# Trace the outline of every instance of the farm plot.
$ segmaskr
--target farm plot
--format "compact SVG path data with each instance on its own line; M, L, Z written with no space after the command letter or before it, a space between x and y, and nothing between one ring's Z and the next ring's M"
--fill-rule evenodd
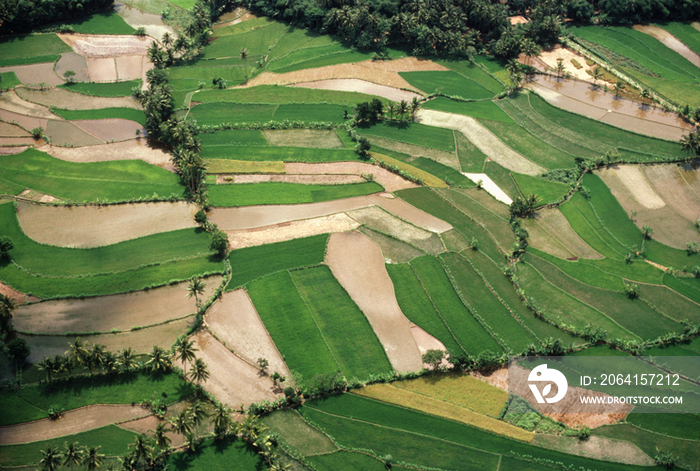
M306 304L325 341L344 375L348 378L366 379L375 374L388 372L392 369L392 365L367 318L335 278L328 267L322 266L291 272L293 282ZM329 253L333 248L333 238L329 243Z
M641 168L646 178L652 186L654 190L663 200L667 204L681 216L692 222L695 221L700 213L700 195L692 190L687 181L684 179L678 166L674 164L646 166Z
M14 71L4 71L5 69L0 67L0 78L1 82L0 89L4 90L8 90L13 88L16 86L21 84L21 83Z
M374 241L380 248L381 248L386 264L405 263L419 256L425 255L426 253L406 243L392 237L376 232L369 228L360 226L358 230Z
M54 34L39 34L35 35L25 35L10 37L5 37L0 40L0 47L3 51L3 57L0 61L0 66L13 66L27 64L55 62L61 53L70 52L71 48L61 40Z
M259 358L265 358L269 363L269 371L278 372L284 376L288 376L289 372L282 357L267 331L246 291L242 289L224 293L220 301L214 303L207 312L206 319L207 325L223 343L227 347L251 364L255 365Z
M415 157L424 156L439 164L446 170L452 170L451 175L454 175L459 167L459 162L455 153L412 144L382 137L375 136L367 134L366 137L375 148L382 154L396 158L403 162L410 163L412 167L418 169L417 163L420 159ZM427 175L432 175L430 171L426 170ZM423 178L426 181L431 181L419 175L415 175ZM406 138L410 138L409 134Z
M530 245L560 258L570 258L577 257L591 259L599 259L603 257L584 241L572 228L567 220L558 208L546 208L536 212L533 217L522 220L523 225L530 235L528 239Z
M410 125L395 123L381 123L368 128L358 128L358 133L364 135L377 137L405 143L418 146L441 150L446 152L455 153L454 137L451 130L447 129L442 129L438 126L428 126L416 123L408 124Z
M18 81L25 85L33 85L37 86L43 83L52 86L56 86L63 83L63 79L56 74L53 62L42 62L38 63L25 65L17 65L5 67L0 67L0 72L7 73L12 73ZM8 87L3 79L3 88ZM52 55L45 59L53 60ZM0 59L0 64L3 62ZM18 89L21 87L14 87Z
M483 69L489 70L493 74L504 70L502 66L492 59L482 55L478 60L470 61L462 60L458 61L448 60L442 60L437 63L444 66L459 74L472 80L492 92L493 96L499 93L503 90L503 85ZM501 81L507 82L505 79Z
M640 292L641 298L648 301L667 316L680 322L697 322L700 318L700 303L693 301L665 286L643 285ZM661 353L660 356L668 356Z
M354 106L358 103L373 98L365 94L352 91L322 90L317 90L310 87L303 87L299 86L291 87L271 85L261 85L249 87L218 90L204 90L197 92L194 96L197 102L207 103L222 102L248 104L318 104L322 103L349 106Z
M332 234L329 240L326 260L333 274L366 316L384 348L392 366L398 371L417 371L421 369L422 362L418 348L410 331L409 322L401 311L395 297L393 285L386 271L383 258L379 247L363 234L353 232Z
M287 175L304 174L314 175L319 174L324 175L349 174L362 176L363 175L372 175L375 181L384 187L386 191L391 192L403 189L416 187L419 186L387 170L375 165L359 162L345 162L323 163L311 164L313 163L297 163L289 162L284 164L284 170Z
M94 124L96 120L127 120L138 123L142 127L146 127L146 116L142 111L132 108L108 108L96 110L72 110L53 108L51 112L67 120L78 121L92 120ZM121 131L117 136L111 137L108 135L98 135L78 122L77 125L88 132L103 140L120 140L131 139L135 137L134 133L126 134L127 130ZM102 134L106 131L101 126L97 128L97 133ZM145 135L145 130L141 129L139 131ZM105 123L111 123L114 121L105 121Z
M87 146L103 144L104 142L84 131L74 124L66 121L62 121L48 120L45 132L46 136L50 139L52 143L58 146L73 147Z
M68 162L81 163L96 162L139 160L166 169L172 169L171 156L164 149L145 139L137 139L116 143L78 148L69 148L53 147L44 149L51 157ZM177 191L174 186L173 192ZM143 169L151 167L147 166Z
M579 440L573 437L565 437L553 435L538 434L533 443L544 448L558 451L569 454L608 461L641 466L654 466L654 461L637 447L628 442L596 436L591 437L584 441Z
M79 95L87 95L93 98L89 100L83 99L87 104L96 99L94 97L112 98L123 97L130 97L134 94L133 89L141 85L141 80L132 80L130 81L122 81L114 83L90 83L80 82L66 83L60 86L57 90L64 90L72 92ZM81 105L79 109L91 109L90 107ZM131 99L133 103L138 104L138 109L141 109L137 100ZM78 98L80 96L70 95ZM100 107L109 107L110 105Z
M279 122L286 120L293 121L316 122L326 122L338 125L342 124L344 120L344 111L351 112L351 106L328 104L286 104L276 105L254 104L235 104L219 102L197 105L191 109L190 114L201 125L218 125L224 123L264 123L272 121Z
M453 71L419 71L415 72L400 72L399 75L416 88L428 94L438 92L450 96L454 96L469 99L484 99L493 97L494 93L467 77Z
M423 103L422 108L468 116L478 119L483 119L499 121L510 123L515 123L512 118L501 109L495 102L488 100L484 101L468 102L457 101L442 97L438 97Z
M255 162L267 162L271 161L288 162L309 162L307 163L358 161L360 157L351 149L319 149L295 147L276 147L242 146L238 147L218 146L208 146L203 149L201 156L206 159L226 159Z
M680 41L687 47L697 54L700 54L700 30L695 27L691 24L676 22L671 22L667 23L654 25L667 31Z
M697 67L700 67L700 55L693 51L680 40L664 29L654 25L634 25L633 29L649 35L661 42L667 47L682 56ZM690 37L686 35L686 39L692 40L697 38ZM679 29L679 30L684 32L688 30Z
M31 304L19 307L15 316L14 325L19 331L43 335L70 332L76 333L99 332L107 333L116 330L129 330L133 328L162 323L172 319L183 318L192 314L196 311L194 299L188 299L187 283L180 283L145 291L141 291L124 294L82 299L57 300ZM209 297L221 282L221 277L215 276L204 280L208 290L200 296L203 300Z
M28 101L46 106L72 110L95 110L107 108L130 108L138 110L142 109L140 104L135 98L128 96L95 96L78 93L73 91L78 84L73 84L69 89L57 88L46 90L36 90L25 88L18 88L16 91L21 98Z
M309 82L301 82L290 85L293 87L323 90L327 90L351 92L355 92L378 97L397 102L404 101L409 102L416 98L422 98L422 95L410 91L402 90L358 79L331 79Z
M297 411L293 410L279 410L261 419L263 423L278 435L285 444L292 447L305 455L313 455L332 452L338 449L329 438L323 433L313 427L301 417Z
M269 130L263 131L264 136L270 144L274 146L293 147L306 147L326 149L345 148L345 147L334 130L327 131L319 130L308 130Z
M396 198L387 198L382 195L371 195L366 198L371 202L402 219L418 227L437 233L442 233L453 228L449 223L436 217L429 213L419 209L400 199Z
M265 22L261 26L253 30L240 32L244 28L249 26L242 24L217 29L201 55L199 59L223 58L237 56L242 48L247 48L249 54L248 58L251 62L256 61L259 57L268 54L269 48L275 46L289 29L285 24L271 21L265 18L261 18L253 22Z
M421 179L426 186L433 187L445 188L449 185L435 176L412 165L405 163L404 160L400 160L389 156L391 154L396 154L395 152L384 149L379 149L383 152L382 154L374 152L370 153L371 156L380 163L382 162L394 166L410 175L411 177ZM373 138L369 137L370 143L376 142L377 138ZM397 148L396 143L392 147Z
M49 109L43 106L22 99L14 90L0 95L0 109L20 114L37 118L50 119L56 119L56 116Z
M198 135L202 142L202 146L261 146L266 147L270 145L262 131L256 130L225 130L212 133L202 133Z
M143 125L128 119L116 119L80 120L72 121L76 126L89 134L98 138L103 142L112 142L133 139L140 135L145 135L147 132Z
M562 183L516 173L511 174L522 195L525 196L532 194L538 195L541 200L540 205L554 204L563 200L569 190L569 186Z
M101 82L117 82L117 65L114 57L88 57L87 61L89 74L93 80Z

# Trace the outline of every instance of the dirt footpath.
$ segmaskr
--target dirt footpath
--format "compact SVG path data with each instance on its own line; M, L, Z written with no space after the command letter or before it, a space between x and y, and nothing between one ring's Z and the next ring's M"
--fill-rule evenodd
M383 346L393 368L400 372L418 371L423 367L420 351L410 329L410 323L400 309L396 300L393 284L386 271L381 250L373 241L363 234L357 232L333 233L328 242L326 261L335 277L366 316Z

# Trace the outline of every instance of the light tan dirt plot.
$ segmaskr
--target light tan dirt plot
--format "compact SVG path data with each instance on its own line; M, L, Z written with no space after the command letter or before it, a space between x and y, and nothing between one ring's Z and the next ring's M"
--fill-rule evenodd
M97 343L105 345L107 350L114 352L127 348L131 348L137 353L149 353L155 345L169 349L179 336L186 333L187 329L192 323L192 317L183 319L135 331L115 334L105 334L81 336L86 342L93 344ZM56 355L62 355L68 350L69 344L75 342L76 336L72 335L65 336L27 335L19 335L18 337L25 339L30 347L31 353L28 362L37 363L44 357L50 357ZM39 372L36 381L45 378L43 372Z
M18 291L11 287L1 282L0 283L0 293L11 298L16 304L23 304L29 302L35 302L39 301L39 298L32 296L27 295Z
M3 122L0 122L0 136L7 137L18 137L29 136L30 134L19 126Z
M456 153L452 153L435 149L415 145L401 142L390 139L367 135L367 139L375 146L392 150L413 156L422 156L436 161L454 169L460 170L460 165Z
M642 32L651 36L663 43L668 48L676 52L698 67L700 67L700 56L689 48L669 32L663 29L653 25L634 25L633 29Z
M125 119L114 119L84 120L77 120L71 122L81 129L104 142L124 141L137 138L136 133L138 131L140 135L144 135L148 132L137 122Z
M40 334L58 334L66 332L109 332L113 329L126 330L136 327L150 325L188 316L196 311L195 300L188 297L187 282L124 294L84 298L45 301L18 307L12 321L18 331ZM203 300L211 295L221 282L221 277L216 276L205 279L206 293L199 298Z
M229 248L233 250L248 247L284 241L315 235L352 230L359 227L359 223L342 213L314 218L291 221L260 228L231 231L225 231L229 238Z
M55 246L85 248L103 246L154 234L198 226L193 220L197 209L195 205L182 202L171 203L167 202L126 204L122 205L51 206L19 202L18 207L18 218L23 231L27 236L40 243Z
M73 71L75 74L72 79L77 82L89 82L90 80L86 58L74 52L67 52L60 55L60 59L56 62L55 69L55 73L61 77L64 77L64 73L68 71Z
M412 92L381 85L367 81L358 79L332 79L328 80L322 80L310 82L302 82L291 85L294 87L329 90L357 92L385 98L397 102L404 100L409 102L416 98L421 99L423 96L417 93Z
M130 36L104 35L64 34L57 34L61 39L74 49L75 52L88 58L104 58L125 55L146 55L149 47L154 40L150 37Z
M135 80L141 78L142 74L143 56L139 55L132 55L128 56L120 56L116 57L117 77L119 81Z
M558 257L563 258L579 257L589 259L602 259L603 256L590 247L571 227L567 220L558 208L546 208L538 211L530 218L522 220L524 225L530 236L530 245Z
M380 247L386 263L406 263L426 253L406 243L399 240L374 231L367 227L360 227L358 230L370 238Z
M63 121L49 120L45 130L45 135L50 138L52 144L58 146L74 147L85 146L89 146L103 144L104 142L93 136L87 133L72 123L67 121Z
M407 242L432 255L436 255L445 251L445 249L438 235L432 232L414 226L392 215L379 207L374 206L351 211L347 213L355 221L381 233L386 234Z
M30 189L25 189L19 196L26 199L42 203L52 203L57 202L60 200L53 196Z
M507 146L488 130L474 119L470 117L432 110L418 110L418 121L424 124L456 130L466 136L473 144L494 161L510 170L534 176L544 173L545 169L517 153Z
M437 339L415 324L412 324L410 328L411 332L420 352L421 356L425 354L429 350L438 350L447 351L446 347ZM447 359L442 359L442 366L447 366ZM430 365L424 363L422 367L428 369Z
M28 146L32 146L35 144L35 140L30 136L25 136L21 137L0 137L0 146L21 146L23 145Z
M366 196L366 199L371 202L402 219L409 222L414 225L432 232L441 233L452 229L452 226L446 222L431 215L421 210L398 198L386 198L383 194Z
M281 355L264 325L247 293L243 288L230 292L224 293L221 299L211 306L206 315L205 322L223 344L254 366L259 358L264 358L269 362L268 373L277 371L284 376L289 376L289 371Z
M623 186L633 197L637 204L648 209L659 209L665 207L665 202L660 198L644 175L640 166L630 165L621 165L613 167L597 170L595 173L605 181L611 188Z
M29 146L17 146L15 147L0 147L0 155L12 155L20 153L29 148Z
M508 391L508 368L506 367L496 369L492 370L472 371L470 374L476 378L486 382L491 385L496 387L504 391Z
M70 149L46 146L38 150L49 153L52 156L62 160L74 162L95 162L121 160L142 160L148 163L173 171L174 168L170 159L170 155L163 149L154 145L145 139L137 139L123 142L99 145L74 149Z
M30 130L36 127L46 128L48 120L44 118L39 118L28 116L10 111L0 108L0 119L4 122L18 125L27 130Z
M217 184L241 184L267 182L279 182L303 184L311 185L318 184L330 185L337 184L348 184L365 182L366 180L358 175L325 175L321 174L307 175L295 174L297 175L275 174L269 175L263 174L240 174L236 175L217 175Z
M317 130L303 129L301 130L264 130L263 133L266 139L274 146L308 147L317 148L345 148L335 130Z
M361 196L327 202L291 205L277 205L255 206L232 208L214 208L209 212L208 219L222 230L231 231L264 227L302 219L307 219L339 213L372 205L373 203L365 197Z
M234 409L264 400L275 400L277 396L274 391L275 387L273 382L267 375L261 375L259 370L235 355L209 333L205 331L201 331L193 336L195 347L199 349L197 356L208 365L210 376L208 380L202 384L203 388L212 394L220 401L230 406Z
M418 187L418 185L403 178L389 171L378 166L366 163L356 162L333 162L316 164L308 163L284 163L285 174L348 174L361 175L365 174L373 176L375 181L381 185L389 192L394 192L403 189Z
M694 193L700 197L700 166L696 161L695 163L691 163L679 165L679 172L687 184Z
M384 259L378 246L366 236L357 232L333 233L329 240L326 258L329 267L336 278L367 317L384 348L393 367L399 372L418 371L423 367L420 352L411 332L409 322L400 309L396 300L393 285L384 265Z
M662 165L656 165L644 166L642 169L646 177L660 197L680 215L694 223L700 216L700 197L692 191L680 173L678 166L674 164L664 164Z
M14 90L0 94L0 108L9 111L37 118L61 120L61 118L51 113L47 107L36 104L21 98Z
M118 422L131 419L151 415L150 411L139 406L123 405L92 405L63 413L59 419L53 420L48 418L21 424L0 427L0 445L13 445L51 439L91 430Z
M143 26L146 30L147 35L160 40L167 31L175 39L177 36L173 29L165 23L159 15L144 12L136 8L127 5L117 0L114 4L114 9L118 15L122 17L126 23L136 29Z
M17 93L22 99L47 106L73 110L87 110L107 108L116 108L123 107L137 109L142 109L140 103L133 97L97 97L85 95L60 88L45 90L35 90L24 88L18 88Z
M596 459L640 466L653 466L655 462L634 445L628 442L608 438L604 437L592 436L585 440L581 440L575 437L567 437L543 434L536 434L533 444L537 446L562 452L564 453Z
M481 180L483 189L497 200L507 205L512 204L512 200L486 173L466 173L462 172L465 176L477 184Z
M55 73L53 62L35 64L0 67L0 72L4 72L13 71L21 82L25 85L37 85L43 83L52 86L56 86L64 83L64 80Z
M586 63L586 58L571 50L560 46L556 46L550 50L543 50L539 56L539 59L543 61L550 69L556 68L558 59L563 59L564 70L570 73L574 76L582 80L592 82L591 75L586 72L589 67ZM571 61L572 59L577 61L582 67L581 69L576 68Z
M117 71L115 57L88 57L87 61L89 74L92 80L98 82L115 82L117 79Z

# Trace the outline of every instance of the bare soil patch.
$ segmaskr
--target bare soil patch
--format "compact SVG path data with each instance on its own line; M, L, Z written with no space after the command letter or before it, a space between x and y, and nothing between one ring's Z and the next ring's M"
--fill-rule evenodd
M196 310L194 298L189 298L187 290L188 282L124 294L75 299L53 300L20 306L16 311L13 323L17 330L39 334L58 334L66 332L109 332L113 329L126 330L139 326L154 324L194 314ZM201 298L206 300L221 283L221 277L215 276L204 280L206 287L206 292Z
M35 90L24 88L18 88L17 93L22 99L50 107L54 107L75 110L90 110L95 109L124 107L142 110L140 103L133 97L98 97L85 95L67 90L62 88L58 88L47 90Z
M164 22L160 15L145 12L127 5L117 0L114 4L114 9L118 15L122 17L126 23L136 29L140 27L145 27L147 35L160 40L163 36L166 31L174 38L177 36L173 29Z
M113 82L117 81L117 75L116 62L114 57L88 57L87 61L89 74L92 80L98 82Z
M517 153L507 146L493 134L474 119L470 117L437 111L421 109L418 113L418 120L424 124L456 130L466 136L473 144L494 161L509 169L517 172L535 176L545 172L545 169Z
M366 197L370 202L379 206L403 220L407 221L416 226L436 233L441 233L452 229L452 226L446 222L431 215L421 210L398 198L387 198L381 195L371 195Z
M60 200L53 196L30 189L25 189L19 196L29 200L38 202L43 203L52 203L57 202Z
M148 132L140 124L134 121L123 119L114 119L84 120L77 120L71 122L81 129L104 142L124 141L125 140L135 139L137 130L142 136Z
M642 466L652 466L655 464L653 460L641 451L638 447L628 442L608 438L604 437L592 436L585 440L580 440L574 437L566 437L543 434L536 434L533 444L541 447L563 452L569 454L587 457L595 459L627 464Z
M229 231L225 231L229 238L229 249L236 249L284 241L321 234L352 230L358 227L359 223L344 214L340 213L308 219L291 221L260 228Z
M10 111L0 108L0 118L3 122L16 124L27 130L30 130L36 127L46 128L48 120L44 118L39 118L28 116Z
M528 22L529 21L522 16L512 16L508 18L511 24L511 25L522 24L527 24Z
M366 180L358 175L343 175L339 174L331 175L316 174L312 175L305 175L297 174L293 175L279 174L266 175L266 174L241 174L237 175L217 175L217 184L239 184L269 182L279 182L303 184L325 184L329 185L336 184L341 184L360 183Z
M410 330L410 323L400 309L396 300L393 285L386 271L382 254L378 246L366 236L357 232L333 233L329 240L326 261L336 278L367 317L384 348L393 367L400 372L421 370L422 366L421 354Z
M668 48L676 52L698 67L700 67L700 56L689 48L669 32L663 29L653 25L634 25L633 29L642 32L651 36L663 43Z
M150 37L106 35L64 34L58 34L59 38L73 48L75 52L88 58L104 58L125 55L146 55L148 49L154 40ZM91 75L94 81L95 77Z
M141 78L142 72L143 56L139 55L132 55L128 56L120 56L116 57L117 77L120 81L132 80Z
M3 122L0 122L0 136L7 137L23 137L31 135L19 126Z
M356 162L334 162L317 164L307 163L284 163L285 174L349 174L360 175L365 174L372 175L375 181L380 184L389 192L394 192L403 189L418 187L419 186L389 171L378 166L366 163Z
M382 97L397 102L404 100L410 102L414 98L422 98L423 95L416 93L386 86L358 79L331 79L309 82L301 82L291 85L294 87L329 90L357 92Z
M696 221L700 214L700 197L690 189L686 182L680 173L677 165L673 164L664 164L662 165L656 165L644 166L642 169L645 175L655 190L663 200L679 214L692 222Z
M153 234L195 227L194 216L198 208L194 205L183 202L170 203L166 202L99 206L95 205L81 206L48 206L19 202L18 207L18 218L23 231L28 236L39 243L58 246L84 248L104 246Z
M504 391L508 391L508 368L506 367L496 369L492 370L472 371L470 374L476 378L481 380Z
M367 138L370 142L373 145L413 156L420 156L429 158L449 167L459 170L461 169L457 155L453 153L406 143L390 139L367 135Z
M590 67L586 64L586 58L572 50L561 46L556 46L552 49L547 51L543 50L539 56L539 59L543 61L550 69L556 68L558 59L562 58L565 71L582 80L592 82L591 75L586 72ZM578 62L583 67L580 69L576 68L572 63L572 59Z
M39 301L39 298L22 293L11 287L5 284L0 281L0 293L13 299L16 304L24 304L30 302L35 302Z
M605 258L592 248L572 229L567 220L558 208L548 208L536 212L533 218L524 220L525 226L530 235L532 245L561 258L577 257L589 259L600 259Z
M686 133L685 129L675 126L667 124L654 122L646 119L613 112L609 112L602 117L599 121L618 127L634 131L641 134L653 136L668 140L680 140L682 136Z
M438 235L434 233L407 223L378 207L375 206L351 211L347 213L351 218L381 233L387 234L396 238L407 242L432 255L436 255L445 251L445 249Z
M464 175L475 183L482 182L483 189L497 200L507 205L512 204L512 200L486 173L466 173L462 172Z
M45 135L49 137L53 145L71 147L89 146L102 144L104 142L87 133L72 123L73 122L63 121L49 120L45 130Z
M425 354L429 350L440 350L447 351L446 347L437 339L415 324L412 324L410 328L412 335L419 349L421 355ZM429 365L424 364L424 368Z
M56 86L64 83L63 78L58 76L54 70L54 63L52 62L34 64L0 67L0 72L14 71L20 81L25 85L37 85L43 83L52 86Z
M20 137L0 137L0 146L17 146L19 145L32 146L35 144L35 140L30 136L22 136Z
M289 371L281 355L264 325L247 293L243 288L230 292L224 293L221 300L217 301L209 310L206 315L206 322L209 327L223 344L250 363L256 365L258 358L264 358L269 362L268 373L277 371L284 376L289 376Z
M215 208L210 211L208 216L210 221L217 225L221 230L232 231L265 227L297 220L307 219L339 213L368 206L373 204L367 197L361 196L327 202L291 205L276 205L254 206L234 208Z
M275 387L271 379L265 375L261 375L259 370L235 355L209 333L205 331L201 331L193 336L195 347L199 349L198 355L208 366L210 373L210 378L203 385L204 389L211 393L220 401L230 406L234 409L264 400L275 400L277 396L275 392Z
M659 209L664 207L665 203L654 190L642 171L640 166L626 165L621 165L613 167L601 169L595 172L600 177L606 182L614 193L616 187L622 186L631 194L638 204L647 209Z
M320 148L345 148L335 130L318 130L302 129L300 130L264 130L263 133L272 146L278 146L305 147Z
M61 118L51 113L47 107L36 104L21 98L14 89L13 90L0 94L0 108L9 111L37 118L61 120Z
M20 153L29 148L29 146L17 146L15 147L0 147L0 155L12 155Z
M27 423L0 427L0 445L13 445L51 439L74 434L94 429L122 421L149 415L150 411L139 406L123 405L92 405L63 413L59 419L53 420L48 418Z
M370 238L380 247L386 263L405 263L425 254L424 252L406 243L392 237L374 231L367 227L360 227L358 230Z
M45 147L40 149L56 158L67 161L76 162L93 162L123 160L142 160L146 162L169 170L174 171L169 154L163 149L150 143L147 139L137 139L123 142L99 145L74 149L68 149L56 147Z
M62 54L55 66L55 73L62 78L64 73L69 70L75 72L74 81L81 82L90 82L90 77L86 58L74 52L67 52Z

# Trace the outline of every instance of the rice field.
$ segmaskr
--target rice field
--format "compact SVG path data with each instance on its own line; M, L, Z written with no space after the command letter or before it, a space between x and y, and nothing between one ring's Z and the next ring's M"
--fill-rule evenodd
M54 34L38 34L34 35L24 35L0 38L0 49L4 50L0 62L0 66L6 66L30 64L45 62L54 62L58 59L60 54L66 52L72 52L71 48Z
M62 84L60 87L73 92L80 93L85 95L101 97L123 97L130 96L134 94L133 88L140 88L141 84L141 80L134 80L111 83L100 83L78 82Z
M219 102L238 103L285 104L315 104L322 103L342 105L351 107L361 102L370 100L375 97L355 92L349 92L280 86L276 85L261 85L242 89L210 90L203 90L195 94L193 98L196 102L208 103Z
M112 119L116 118L134 121L145 127L146 125L146 117L143 111L130 108L110 108L94 110L70 110L54 108L51 111L69 121L78 120Z
M418 123L404 124L393 122L383 122L371 127L365 128L357 128L358 134L383 138L414 145L436 149L449 152L455 152L453 132L447 129L423 125Z
M291 162L303 162L316 163L327 162L360 161L359 156L351 149L327 149L292 147L271 147L253 146L247 144L233 148L229 145L214 145L204 146L200 155L206 159L227 159L239 161L262 162L272 161ZM215 140L220 139L216 137L208 138L202 138ZM225 141L228 137L224 137L220 140Z
M466 99L484 99L493 97L494 93L473 80L453 71L419 71L417 72L399 72L400 76L413 86L418 89L428 94L440 93L449 96L460 97Z
M343 105L307 104L283 104L277 105L255 104L234 104L223 102L213 102L195 106L190 112L190 116L196 120L199 125L217 125L229 123L259 123L291 121L316 122L332 123L338 125L343 123L345 111L352 112L351 107Z

